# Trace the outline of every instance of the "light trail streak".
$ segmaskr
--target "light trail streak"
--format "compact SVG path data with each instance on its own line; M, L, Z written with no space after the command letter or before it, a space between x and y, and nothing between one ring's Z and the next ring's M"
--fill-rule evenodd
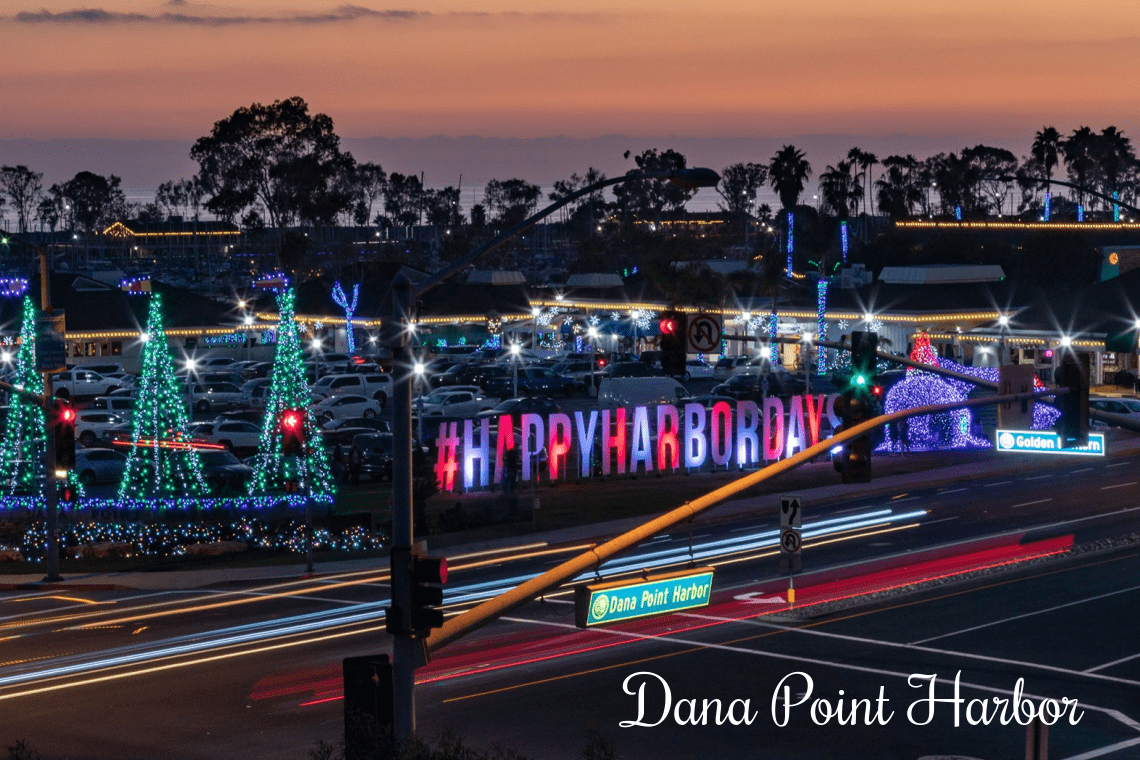
M329 611L322 611L241 625L212 632L191 634L166 640L117 648L108 656L75 655L57 660L54 667L0 676L0 687L13 686L40 680L61 678L102 670L118 668L203 652L375 621L383 618L386 598ZM607 575L639 571L647 567L658 567L722 557L721 565L774 554L770 551L735 559L731 555L750 552L774 543L778 531L770 531L706 542L692 552L685 546L650 551L629 557L625 563L607 569ZM912 525L882 528L891 522L926 515L924 510L895 515L888 509L869 513L819 521L808 526L804 532L807 537L834 536L817 544L853 540L877 533L916 527ZM163 616L222 608L261 600L302 595L311 591L306 580L266 587L286 591L252 599L247 596L208 604L193 604L176 609L162 609L74 627L79 631ZM455 587L459 597L449 593L448 608L476 599L495 595L519 582L519 576ZM321 587L325 589L356 585L376 577L359 572L340 575L352 579ZM147 606L163 608L175 602ZM262 649L247 650L251 655ZM245 592L227 592L228 596Z

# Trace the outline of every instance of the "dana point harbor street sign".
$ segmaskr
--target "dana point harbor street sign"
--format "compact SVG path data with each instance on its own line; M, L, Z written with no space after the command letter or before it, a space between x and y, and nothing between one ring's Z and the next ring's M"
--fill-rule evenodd
M575 588L576 626L583 628L693 609L707 606L710 602L713 567L703 567L673 573L654 575L641 579L582 585Z
M1063 448L1061 438L1058 434L1050 431L1015 431L999 429L996 434L996 449L1000 452L1063 454L1094 456L1105 456L1105 440L1103 434L1089 433L1087 445Z

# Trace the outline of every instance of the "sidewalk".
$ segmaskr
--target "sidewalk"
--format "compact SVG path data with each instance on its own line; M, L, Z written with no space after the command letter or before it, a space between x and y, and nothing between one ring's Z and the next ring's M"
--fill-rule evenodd
M763 514L775 514L782 494L794 494L803 498L808 508L843 499L867 498L996 474L1006 475L1051 468L1058 464L1056 457L1027 454L1005 454L967 463L942 465L963 455L952 452L933 452L897 456L876 455L876 478L869 484L841 484L828 463L828 485L814 486L821 474L819 465L810 465L777 478L764 486L764 493L723 503L695 520L696 527ZM65 573L63 581L48 584L35 574L0 574L0 591L99 590L135 590L144 591L183 590L252 585L302 579L307 576L303 560L294 564L252 567L199 569L153 572L120 572L73 575ZM449 556L535 544L559 545L571 543L600 542L643 524L648 517L635 517L556 530L475 541L462 533L429 537L429 550ZM335 576L342 573L387 572L387 562L382 556L361 559L316 563L313 577ZM1109 443L1110 458L1140 453L1140 436L1115 431ZM889 471L922 465L922 458L929 458L930 467L893 474Z

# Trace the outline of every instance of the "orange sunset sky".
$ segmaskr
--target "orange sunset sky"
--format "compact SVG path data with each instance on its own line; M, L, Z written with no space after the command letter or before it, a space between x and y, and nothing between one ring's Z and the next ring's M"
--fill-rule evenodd
M1023 152L1034 131L1049 123L1066 132L1079 124L1116 125L1133 137L1139 103L1134 76L1140 69L1140 3L1048 0L863 0L676 1L608 0L399 0L400 5L313 3L307 5L261 0L219 5L180 0L164 3L140 1L6 0L0 4L0 28L5 48L0 83L4 106L0 138L96 137L193 139L239 106L297 95L333 118L341 136L589 137L612 134L724 137L830 134L980 135Z

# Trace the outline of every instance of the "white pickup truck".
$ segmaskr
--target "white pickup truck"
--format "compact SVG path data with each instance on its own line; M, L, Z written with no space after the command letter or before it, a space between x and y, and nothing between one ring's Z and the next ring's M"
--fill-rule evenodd
M112 378L107 378L95 372L79 368L76 368L52 375L53 393L60 398L74 398L86 396L106 396L119 387L119 381Z
M439 416L454 417L472 417L485 410L494 408L499 400L495 398L487 398L479 389L438 389L422 399L422 404L418 400L413 405L413 410L418 412L422 408L423 417Z

